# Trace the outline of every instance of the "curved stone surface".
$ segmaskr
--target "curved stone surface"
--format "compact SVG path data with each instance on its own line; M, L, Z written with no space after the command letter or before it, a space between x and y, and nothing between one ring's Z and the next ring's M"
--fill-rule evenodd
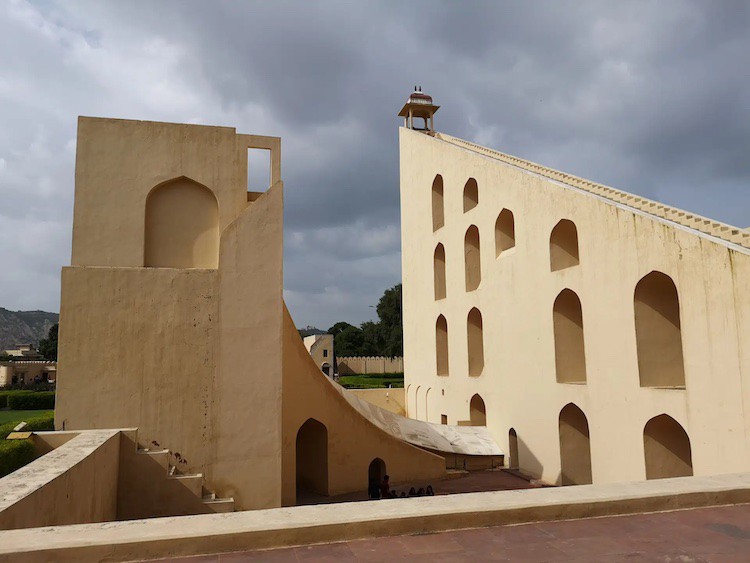
M346 401L363 416L373 424L397 438L413 445L435 451L448 453L477 456L499 456L504 454L492 437L487 428L483 426L455 426L438 424L407 418L368 403L334 382L330 382L332 387L343 396Z

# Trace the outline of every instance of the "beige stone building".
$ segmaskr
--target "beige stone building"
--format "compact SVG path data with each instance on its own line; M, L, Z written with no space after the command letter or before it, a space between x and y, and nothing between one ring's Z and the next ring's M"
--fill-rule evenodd
M389 471L395 481L432 480L446 475L446 465L477 457L496 465L503 455L486 430L432 425L398 416L389 396L384 408L364 402L325 377L305 347L282 300L283 194L279 138L238 134L231 128L81 117L78 128L72 261L63 271L59 342L59 371L55 417L56 429L67 434L69 447L88 457L89 440L119 441L119 455L109 461L116 469L114 503L100 519L130 518L290 506L305 498L366 491L369 480ZM271 185L266 192L248 192L247 150L260 148L270 151ZM54 469L67 475L76 468L65 466L71 455L59 453L63 462ZM52 511L44 523L55 523ZM83 484L91 477L78 474Z
M332 334L315 334L303 337L303 343L315 363L324 374L329 377L334 377L334 339Z
M30 344L16 344L16 349L4 350L5 355L20 359L34 361L43 359L41 354Z
M17 344L15 349L4 350L4 354L13 358L13 360L0 362L0 387L19 385L27 385L35 383L54 383L56 378L56 361L45 361L36 349L30 344Z
M432 115L437 108L419 92L401 111L407 122L400 135L405 374L407 415L423 421L484 425L509 456L509 464L551 483L611 483L667 476L720 474L749 470L750 383L750 236L746 231L558 171L434 131ZM412 115L424 117L425 130L411 129Z
M20 360L22 361L0 362L0 387L19 385L28 385L36 383L54 383L56 378L56 362L40 360Z
M324 376L303 343L282 300L282 186L279 139L238 134L231 128L86 118L79 121L72 265L64 270L60 332L60 373L54 432L16 432L7 438L29 441L41 457L0 480L0 560L126 561L223 553L376 537L743 503L750 499L750 473L642 481L646 478L746 471L748 331L748 234L743 231L434 132L432 99L420 92L401 111L409 127L401 130L406 396L386 388L350 393ZM509 491L278 509L327 495L359 491L386 471L406 481L444 479L447 468L502 463L503 447L522 470L560 484L596 482L591 486ZM247 192L247 148L269 149L273 181L265 193ZM736 554L745 552L740 528L715 515L687 515L699 532L735 539ZM138 518L257 509L271 510L144 520ZM423 130L413 130L414 118L425 120ZM471 542L488 534L472 529ZM675 530L673 518L662 530Z

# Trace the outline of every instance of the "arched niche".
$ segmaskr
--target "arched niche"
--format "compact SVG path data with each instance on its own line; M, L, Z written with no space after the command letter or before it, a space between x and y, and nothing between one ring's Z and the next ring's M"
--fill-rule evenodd
M643 432L644 454L647 479L655 479L688 476L693 476L691 446L687 431L674 419L664 413L649 420L646 424Z
M439 174L435 176L432 185L432 211L433 231L436 231L444 225L444 204L443 181L443 177Z
M144 267L177 268L217 268L219 249L219 222L218 203L212 191L205 186L185 177L181 177L161 184L152 189L146 199L145 214Z
M515 232L514 215L509 209L503 209L496 220L495 229L495 235L496 257L499 257L503 251L511 249L515 246Z
M296 440L296 480L298 497L301 492L311 492L324 495L328 495L328 434L326 426L315 419L309 418L298 430Z
M428 387L425 392L424 407L424 419L425 421L429 421L429 398L432 387Z
M436 375L445 376L449 375L449 363L448 340L448 333L447 320L443 315L439 315L436 324Z
M477 206L479 201L478 194L478 186L477 181L473 178L469 178L464 187L463 194L463 209L464 213L467 212Z
M446 295L446 266L445 249L442 243L439 243L436 247L434 254L434 292L435 300L445 299Z
M469 406L471 426L486 426L486 407L483 399L479 394L475 394L471 397Z
M634 294L634 312L640 385L644 387L685 387L685 378L678 292L673 280L667 275L658 271L652 271L641 279L636 286Z
M368 469L368 482L373 482L380 484L387 473L386 464L381 458L377 457L370 462Z
M555 300L553 308L553 318L556 370L556 379L558 383L586 383L586 368L582 311L580 300L576 294L570 289L563 289Z
M421 386L417 386L414 393L414 403L413 418L419 420L419 407L418 409L419 398Z
M465 283L466 291L472 291L477 289L481 281L481 267L479 231L477 226L471 225L466 231L464 243L465 271Z
M561 462L561 485L569 485L592 484L592 476L589 429L586 417L582 410L573 403L568 403L561 411L559 417L559 435Z
M470 376L477 376L481 375L484 367L483 340L483 325L481 312L476 308L472 308L467 317L467 340L468 362L468 372Z
M519 461L518 444L518 440L517 433L513 427L509 431L509 456L508 467L512 469L516 469L520 467Z
M553 229L550 236L550 263L551 271L556 271L571 267L579 264L579 252L577 230L575 225L572 221L565 219L561 219Z

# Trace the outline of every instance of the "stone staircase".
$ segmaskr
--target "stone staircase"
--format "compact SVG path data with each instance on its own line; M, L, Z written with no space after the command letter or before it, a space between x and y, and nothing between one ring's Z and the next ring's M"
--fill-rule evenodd
M225 513L234 511L234 498L218 498L215 493L205 487L204 475L200 473L182 473L175 463L176 459L173 452L168 449L156 449L144 448L139 445L136 452L137 456L148 456L151 460L164 468L164 474L168 486L179 484L201 501L206 513Z

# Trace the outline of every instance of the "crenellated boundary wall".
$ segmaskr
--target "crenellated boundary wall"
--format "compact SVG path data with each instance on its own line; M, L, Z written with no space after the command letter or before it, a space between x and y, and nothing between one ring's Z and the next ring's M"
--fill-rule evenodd
M403 357L365 356L358 356L354 357L343 357L337 358L338 373L341 375L364 374L378 374L403 373Z

